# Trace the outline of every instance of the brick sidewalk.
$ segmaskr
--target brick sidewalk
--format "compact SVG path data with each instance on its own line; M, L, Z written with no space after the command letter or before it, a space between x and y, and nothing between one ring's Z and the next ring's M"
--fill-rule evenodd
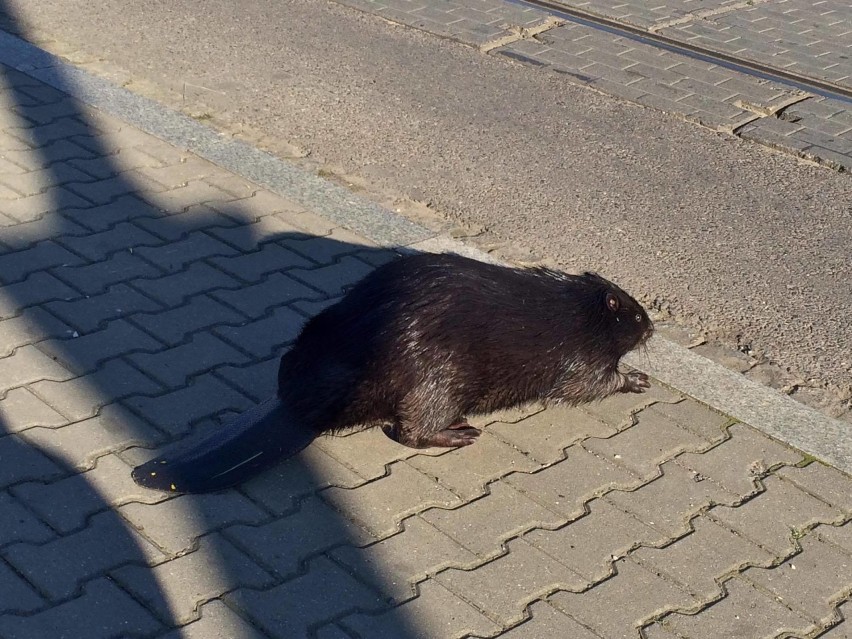
M586 408L513 411L479 420L485 431L476 446L454 451L415 451L398 446L376 430L319 439L301 454L239 488L214 495L170 497L136 487L129 470L162 443L214 426L272 392L277 358L304 320L393 253L242 178L85 106L28 76L0 66L0 589L0 638L101 637L463 637L637 637L662 638L849 637L852 585L852 482L848 477L658 384L645 396L624 395Z

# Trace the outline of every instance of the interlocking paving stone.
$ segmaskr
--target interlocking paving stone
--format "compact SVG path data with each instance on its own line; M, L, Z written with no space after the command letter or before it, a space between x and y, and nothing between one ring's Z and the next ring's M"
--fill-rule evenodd
M11 355L17 348L52 337L71 337L74 331L71 327L39 307L31 307L26 309L19 315L0 321L0 358Z
M20 613L28 613L44 606L45 602L31 586L22 578L4 561L0 560L0 592L4 593L0 604L0 627L2 627L3 619L8 617L7 612Z
M16 500L8 491L2 491L0 495L0 547L19 541L29 541L35 543L43 543L54 537L54 533L23 506L21 501Z
M48 240L37 244L31 248L16 252L8 253L0 257L0 279L3 284L9 284L23 280L31 274L35 272L57 266L70 266L82 264L85 260L54 242Z
M490 636L500 629L495 623L468 603L455 596L439 584L431 581L423 584L419 590L419 596L387 612L377 615L358 614L343 618L341 624L354 630L362 636L378 639L395 639L401 636L439 637L452 639L474 633L481 636Z
M537 527L554 528L564 524L565 518L551 511L504 483L500 482L491 485L487 495L454 509L431 508L422 513L420 517L445 533L482 558L492 558L500 554L502 542L527 530Z
M237 587L262 588L272 585L272 577L219 535L215 534L200 539L198 548L173 560L150 569L139 566L125 566L112 571L110 575L138 599L162 618L169 618L176 624L188 623L196 617L195 607L200 603L217 597Z
M6 396L0 401L0 423L5 433L12 433L36 426L55 427L65 425L68 420L47 404L24 387L20 387L7 392Z
M242 495L233 490L218 494L192 495L183 495L156 504L128 503L117 509L126 520L130 522L148 538L169 554L176 555L189 550L199 538L221 528L238 523L257 524L267 519L268 515L255 504Z
M108 508L132 501L154 503L165 498L165 494L144 489L135 484L130 475L131 467L114 455L110 454L98 458L95 467L88 470L51 483L33 481L17 485L10 490L21 502L25 502L44 521L61 534L66 534L83 527L89 517ZM38 538L29 540L39 542Z
M315 626L324 621L355 610L381 610L384 606L377 594L325 557L319 557L310 562L305 574L263 591L241 589L225 596L225 600L239 609L275 637L306 637L308 627Z
M23 281L15 284L0 287L0 318L4 319L17 316L29 306L56 299L67 299L79 297L80 293L46 272L39 272L31 275Z
M801 460L801 455L795 451L744 425L736 424L729 429L730 438L717 446L701 454L686 453L678 457L678 463L718 483L731 492L744 496L754 491L756 479L766 470L778 464L795 464Z
M508 553L472 570L449 569L438 574L434 579L439 583L485 612L505 626L519 622L523 617L523 611L526 604L557 589L579 591L587 585L586 579L522 539L516 539L507 543ZM496 589L493 584L500 584Z
M488 425L488 432L493 433L532 457L541 464L557 462L564 457L564 449L573 444L591 437L606 437L614 435L617 431L612 425L603 422L581 409L556 406L544 411L536 413L515 423L496 422Z
M281 273L274 273L260 283L249 286L243 286L235 290L217 290L210 292L211 296L244 314L252 318L257 318L265 314L269 309L301 299L309 300L321 297L321 293Z
M613 491L607 494L604 499L629 512L653 528L672 538L689 531L689 520L703 510L715 504L733 505L739 501L741 497L726 490L714 482L705 480L674 462L667 462L660 467L662 475L631 492Z
M698 437L689 431L678 426L664 416L649 409L637 414L637 424L607 439L588 439L583 446L588 450L627 468L634 473L647 479L657 475L659 465L673 458L679 453L686 451L697 451L708 447L711 443Z
M779 470L777 474L781 477L795 484L806 491L817 496L825 502L842 510L847 513L852 513L852 494L849 490L850 477L835 469L818 462L813 462L802 468L794 467L786 467Z
M773 568L750 568L743 573L743 577L771 592L778 600L794 610L816 621L829 618L834 607L830 603L844 598L849 589L852 572L852 557L812 535L807 535L800 540L802 552Z
M56 463L41 452L16 435L2 435L0 439L0 489L24 481L36 479L48 479L60 476L65 473Z
M848 553L852 555L852 527L847 523L841 526L820 525L814 530L821 540L830 542L843 549Z
M53 600L65 599L73 595L81 583L107 570L132 561L160 562L166 556L128 526L115 512L108 511L93 516L86 527L76 532L39 545L20 543L6 547L0 554L22 574Z
M120 283L110 287L103 294L87 297L79 297L73 300L50 302L44 305L50 312L63 320L80 334L92 333L108 322L131 314L162 309L162 305L124 283ZM55 336L69 337L72 330L61 331L57 330ZM50 321L40 320L35 326L51 325ZM53 320L54 325L60 320Z
M693 532L662 548L640 548L630 555L644 566L670 577L691 594L704 601L715 599L719 593L718 580L748 564L755 565L769 565L775 560L774 556L733 532L703 517L692 519Z
M333 487L327 488L321 493L324 500L378 537L382 537L393 533L402 519L432 506L450 507L459 504L459 498L430 478L401 461L390 465L390 473L386 476L366 484L355 490Z
M191 336L186 343L153 353L139 353L126 358L145 373L169 387L178 387L187 384L188 378L202 373L214 367L226 364L241 364L249 362L247 357L215 336L205 332L201 332Z
M767 490L740 506L734 507L721 506L712 510L712 517L781 557L793 551L794 538L809 526L819 522L835 522L843 516L841 512L813 498L790 483L776 477L770 476L764 482Z
M300 503L299 510L261 526L232 526L227 528L223 534L254 556L262 557L265 564L282 575L292 577L306 558L341 544L365 544L374 540L370 535L315 496L311 496ZM292 549L299 549L295 554Z
M283 346L291 342L296 338L305 322L305 318L287 307L280 307L272 310L268 316L249 322L243 321L235 325L218 326L213 329L213 333L227 342L249 353L256 358L265 358L271 355L281 355L283 351Z
M409 458L408 463L422 472L437 479L440 483L465 499L469 499L484 493L486 484L511 472L527 472L539 469L539 464L484 431L474 445L452 450L443 455L433 456L419 455Z
M567 455L565 460L534 474L514 474L507 477L505 481L514 488L529 495L552 511L559 513L570 519L580 516L584 511L584 505L588 500L617 488L623 489L637 486L643 483L637 477L628 471L612 464L575 445L567 449Z
M20 432L20 438L77 470L84 470L92 467L97 457L112 452L122 450L133 445L152 446L162 439L162 435L152 427L134 416L121 406L112 405L102 408L97 416L57 428L34 427Z
M605 637L628 637L637 636L637 628L650 618L663 612L668 608L692 607L698 602L686 592L629 559L617 562L617 574L612 578L583 593L558 592L547 599L556 607ZM640 598L633 595L639 592L644 593ZM720 637L737 635L716 635Z
M182 626L163 636L163 639L233 639L237 637L241 639L268 639L268 635L260 632L260 630L238 615L221 600L214 600L199 606L200 618L196 621Z
M791 630L795 633L812 626L811 622L745 581L736 577L725 582L725 587L728 595L717 602L694 615L672 614L665 617L665 626L678 633L676 636L687 636L691 639L717 639L721 637L748 637L771 636L782 630Z
M278 515L290 512L295 509L297 500L328 486L352 488L365 482L360 476L325 453L318 446L311 445L295 456L283 461L271 469L251 479L241 486L241 490L252 499Z
M524 535L524 540L551 556L554 560L568 566L591 583L602 580L610 575L612 562L617 558L623 558L636 544L650 545L662 543L666 539L662 534L604 500L594 500L588 504L590 513L557 530L534 530Z
M402 602L416 595L413 584L449 565L463 565L476 563L476 556L416 515L404 521L404 530L381 541L362 548L346 545L331 551L330 555L340 563L349 567L353 572L372 584L379 591L385 593L396 602Z
M539 639L543 637L570 637L574 639L600 639L594 633L570 617L559 611L545 601L534 602L529 608L530 619L499 635L503 639Z

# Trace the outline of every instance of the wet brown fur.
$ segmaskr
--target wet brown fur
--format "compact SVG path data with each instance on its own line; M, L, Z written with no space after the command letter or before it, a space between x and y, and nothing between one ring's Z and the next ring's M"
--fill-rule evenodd
M497 266L450 254L422 254L401 258L379 268L355 285L341 301L318 314L306 324L291 350L281 358L278 397L304 425L318 432L336 431L362 424L387 423L389 436L410 447L471 444L479 433L464 422L465 416L514 407L534 400L578 404L601 399L616 392L640 392L648 385L646 375L620 373L617 367L621 356L648 340L654 328L642 306L620 288L596 274L568 275L542 268L518 269Z

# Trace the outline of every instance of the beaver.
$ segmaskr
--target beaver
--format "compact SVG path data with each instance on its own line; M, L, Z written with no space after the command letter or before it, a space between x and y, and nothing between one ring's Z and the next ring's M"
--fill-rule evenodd
M196 445L172 452L137 467L132 475L140 485L179 492L203 492L232 486L283 457L295 454L320 433L332 433L358 426L380 425L389 437L410 448L467 446L475 442L481 431L469 425L464 417L515 407L534 401L574 405L599 400L618 392L642 392L649 386L648 377L637 371L622 373L617 367L622 356L648 341L654 326L643 307L620 287L595 273L572 275L542 267L515 268L490 264L453 254L418 254L402 257L377 268L351 288L340 301L310 319L280 361L277 396L243 414Z

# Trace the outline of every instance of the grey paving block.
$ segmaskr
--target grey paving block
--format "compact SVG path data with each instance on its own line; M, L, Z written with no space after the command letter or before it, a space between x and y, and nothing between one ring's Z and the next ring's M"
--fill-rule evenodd
M71 597L83 583L105 571L133 561L150 562L162 561L165 556L124 522L116 513L109 511L93 516L86 528L41 545L22 543L9 546L2 551L3 557L53 601Z
M131 282L132 286L169 307L174 307L178 306L191 296L218 288L237 289L243 288L241 283L218 269L204 263L193 263L184 271L161 277L136 279Z
M780 444L755 430L741 424L735 424L729 428L730 438L715 447L700 454L685 453L678 458L678 463L716 482L732 493L746 496L755 490L755 481L765 470L781 464L791 465L800 461L801 455L792 449Z
M187 384L189 378L205 372L215 367L227 364L241 364L249 361L247 357L210 333L203 332L192 335L186 343L153 353L140 353L127 356L128 360L141 370L167 387L174 388Z
M570 637L574 639L599 639L592 632L568 616L557 610L546 601L533 603L529 608L530 619L514 627L500 635L501 639L538 639L542 637L553 637L557 636Z
M404 530L381 541L362 548L357 548L351 543L331 551L330 556L373 585L378 591L387 594L395 603L410 599L418 594L414 585L448 566L457 565L471 565L479 562L474 554L422 519L415 516L404 521Z
M0 634L21 639L42 639L49 637L77 636L80 628L86 628L87 636L93 639L123 636L133 633L153 633L162 629L161 624L144 608L108 579L101 578L87 584L81 596L31 616L7 615L0 617Z
M848 513L852 513L852 494L849 489L850 485L850 477L831 467L818 462L812 462L803 468L789 467L780 469L777 474L781 477L793 483L800 488L817 497L829 504Z
M75 374L64 366L32 345L25 345L16 350L13 354L0 360L0 393L4 393L13 388L42 380L64 381L73 378Z
M218 326L213 329L214 333L229 343L259 358L265 358L271 355L281 355L284 346L294 340L299 333L305 321L304 317L286 307L274 308L266 317L252 321L242 321L237 325Z
M775 559L771 554L738 535L704 517L698 517L692 521L694 531L664 548L640 548L630 555L644 566L667 576L693 595L704 601L716 599L720 593L719 583L728 576L737 572L747 565L770 565Z
M94 153L69 139L61 139L43 146L38 155L30 150L10 151L5 152L3 156L30 171L45 169L45 158L49 159L50 164L66 162L77 159L91 159L95 157Z
M62 415L32 393L25 387L20 387L15 389L8 391L0 402L0 426L5 433L15 433L34 426L57 427L66 424L68 420Z
M550 510L570 519L580 516L584 511L584 505L588 500L617 488L623 489L641 485L642 481L628 471L606 461L576 445L568 448L566 458L562 461L534 474L516 474L508 476L505 481L518 490L546 506Z
M44 339L70 337L74 331L70 326L39 307L30 307L23 310L21 314L7 319L0 320L0 357L5 357L12 354L15 349Z
M55 530L61 534L67 534L84 527L90 516L129 501L152 503L163 500L167 495L144 489L134 483L130 474L132 467L114 455L106 455L98 458L95 467L84 472L66 477L52 483L30 482L17 485L10 490L20 501L24 502Z
M305 636L308 628L355 610L380 610L384 606L377 594L325 557L320 557L309 563L305 574L264 591L242 589L224 597L227 602L246 614L262 628L275 637L290 637Z
M343 619L339 624L356 632L360 636L371 637L371 639L394 639L401 636L439 637L453 639L468 636L472 633L482 636L492 636L500 630L499 626L466 601L431 579L420 586L420 593L418 597L380 614L354 614Z
M238 587L261 588L272 585L272 577L217 533L200 539L199 548L152 568L137 566L125 566L111 572L111 576L138 600L162 618L168 619L177 626L196 619L196 605L217 597Z
M117 319L106 324L104 328L87 333L74 335L65 335L63 339L50 339L39 342L38 349L77 375L83 375L94 371L105 360L136 352L156 352L164 349L164 344L122 319Z
M174 213L180 212L193 205L206 204L222 204L235 200L234 196L203 181L193 180L182 186L159 193L152 199L162 210Z
M512 472L531 472L540 468L540 464L487 432L480 434L475 445L451 450L445 454L436 456L416 455L408 459L409 464L429 476L437 479L440 483L466 500L485 493L487 484Z
M233 290L217 290L210 293L211 296L250 317L257 318L265 314L269 309L298 300L314 300L321 298L323 294L284 274L274 273L258 284L243 287Z
M817 620L829 618L834 610L833 602L843 600L852 586L852 557L829 544L824 543L814 535L807 535L800 540L802 552L773 568L751 567L743 572L743 577L772 593L778 600L799 613Z
M215 239L205 233L196 231L191 233L182 239L152 247L143 246L135 249L134 253L143 257L167 272L172 273L186 268L190 263L215 256L234 255L236 252L234 248Z
M90 202L69 191L65 186L50 187L36 194L9 201L4 204L4 214L9 217L19 222L28 222L36 220L48 213L54 212L65 211L69 208L82 208L90 206Z
M649 570L628 559L617 563L617 575L582 593L559 592L548 597L548 601L557 608L602 636L624 637L638 635L637 630L645 620L668 608L690 608L699 602L683 590ZM634 595L639 592L644 593L640 598ZM733 635L716 635L720 637Z
M570 569L521 539L516 539L506 543L507 553L472 570L447 569L433 579L452 592L462 597L505 627L522 621L525 605L556 590L566 590L579 591L587 585L585 579ZM492 586L500 583L498 589Z
M362 545L374 540L368 533L315 496L311 496L301 502L297 511L258 527L248 526L231 526L224 530L224 535L248 553L286 579L294 577L307 559L338 545Z
M257 402L263 401L274 394L277 388L277 375L279 364L279 352L266 359L244 366L237 367L231 366L225 366L218 369L214 372L215 376L224 380Z
M4 593L0 604L0 620L12 616L7 613L16 613L27 614L47 604L26 581L22 578L4 561L0 560L0 592Z
M268 639L268 635L263 633L248 621L239 615L220 600L214 600L200 606L198 610L200 617L197 621L184 625L163 636L163 639L233 639L237 637L241 639Z
M110 254L121 250L136 249L142 246L153 246L163 244L161 239L128 222L122 222L107 230L82 236L66 235L58 239L59 243L92 262L105 260Z
M353 488L365 481L350 469L333 459L315 446L309 446L298 454L285 460L272 468L249 480L239 488L253 500L278 515L287 514L295 510L301 499L328 486L337 486L343 488Z
M37 544L46 542L55 537L54 533L42 522L23 506L21 501L16 500L9 491L1 491L0 496L0 548L16 542L24 541Z
M723 428L731 420L727 416L693 400L686 400L676 403L670 403L660 402L646 409L646 413L660 413L671 419L679 425L709 442L715 442L720 441L727 436Z
M122 450L134 445L147 446L154 446L164 438L159 432L118 405L113 405L102 408L97 416L57 428L34 427L21 432L21 438L70 466L79 470L91 468L97 458L105 454Z
M246 282L254 283L259 281L265 276L271 273L298 268L310 268L315 265L303 257L284 248L274 243L264 243L256 251L225 258L213 258L209 262L224 271Z
M95 295L103 292L110 286L137 278L151 278L161 276L163 271L139 257L128 252L113 253L107 260L83 266L69 267L60 267L53 269L52 273L65 282L87 295Z
M191 298L188 303L168 310L151 313L141 313L133 315L130 321L166 344L173 346L189 339L191 334L219 325L238 326L246 324L246 319L243 315L203 294Z
M80 297L80 293L55 277L45 272L39 272L31 275L25 280L16 284L0 287L0 318L7 318L16 316L29 306L57 299L68 299Z
M355 283L372 271L373 267L351 256L344 256L339 262L326 267L310 270L302 270L296 269L288 272L291 276L316 288L328 295L336 295Z
M190 207L184 212L161 217L143 217L135 219L133 223L151 233L165 240L178 240L193 232L204 230L217 237L213 231L223 230L234 226L239 223L232 218L204 205Z
M217 227L212 226L206 231L211 235L224 242L244 252L254 251L260 247L264 242L291 239L297 241L302 238L306 239L313 236L307 234L290 220L290 216L282 215L269 215L252 220L242 220L238 222L225 216L220 217L231 220L231 225L226 227L222 226Z
M51 314L59 317L80 334L92 333L103 327L106 323L129 315L162 309L163 305L124 283L119 283L106 289L102 294L78 298L68 301L49 302L45 306ZM55 336L70 337L69 329L59 331L57 327ZM49 325L46 318L38 320L37 327ZM60 323L55 318L53 323ZM133 321L138 319L138 314Z
M88 228L92 231L104 231L121 222L133 220L140 218L156 218L162 216L160 209L134 195L123 195L111 202L97 206L90 205L84 206L73 206L63 209L63 214L74 222Z
M681 636L688 636L697 639L708 639L721 637L773 635L785 630L805 634L802 630L812 628L812 623L741 578L736 577L724 582L728 595L718 602L693 615L679 614L671 614L664 618L666 626Z
M110 360L93 373L63 382L44 381L31 384L30 389L47 403L73 421L77 421L94 416L100 407L130 395L147 393L154 394L161 393L166 389L125 362L118 360Z
M839 522L843 516L840 510L832 508L797 488L792 484L773 475L764 480L766 491L737 507L716 507L709 515L714 519L733 529L741 535L757 543L780 558L792 553L795 547L795 540L810 527L820 522Z
M353 490L331 487L322 491L321 495L324 500L346 516L371 532L379 539L396 531L400 521L406 517L434 506L451 507L459 504L459 498L431 478L417 471L403 462L398 462L390 465L390 474Z
M702 511L718 504L733 505L739 501L740 496L726 490L718 484L679 465L677 461L664 463L660 468L661 476L643 485L636 490L627 492L615 491L608 493L604 499L636 517L670 539L684 534L690 530L690 520Z
M172 556L185 552L194 546L197 539L221 528L238 523L260 524L269 518L268 514L242 495L235 491L229 491L217 494L193 495L182 495L157 504L129 503L119 507L118 512L138 529L144 531L146 537L154 542Z
M10 252L25 249L49 237L57 238L61 236L76 235L84 235L89 232L86 228L68 219L58 212L47 214L36 220L23 223L14 222L6 216L8 223L0 228L0 244L3 248L0 253Z
M583 577L590 584L604 579L611 575L613 562L624 557L628 552L640 544L655 545L665 541L665 535L644 524L637 518L615 507L606 500L594 500L588 503L588 514L556 530L533 530L523 535L524 540Z
M141 413L145 418L173 436L185 434L190 428L192 423L226 410L241 412L252 405L251 400L209 375L205 375L193 380L188 386L157 396L138 396L130 397L124 402Z
M567 523L565 518L539 504L534 499L524 495L503 482L496 482L490 486L490 491L487 495L454 509L432 508L423 512L419 516L482 558L493 558L501 554L502 543L507 540L535 527L555 528Z
M0 168L0 184L11 189L24 196L30 196L38 194L48 188L75 183L93 182L94 177L81 171L70 164L64 163L56 163L48 168L27 172L18 172L8 173ZM68 190L72 192L76 192L73 185Z
M628 428L609 438L603 439L589 439L584 442L584 447L590 451L627 468L637 475L649 479L658 475L660 465L685 451L695 452L708 448L711 443L680 427L660 413L643 410L636 415L637 424Z

